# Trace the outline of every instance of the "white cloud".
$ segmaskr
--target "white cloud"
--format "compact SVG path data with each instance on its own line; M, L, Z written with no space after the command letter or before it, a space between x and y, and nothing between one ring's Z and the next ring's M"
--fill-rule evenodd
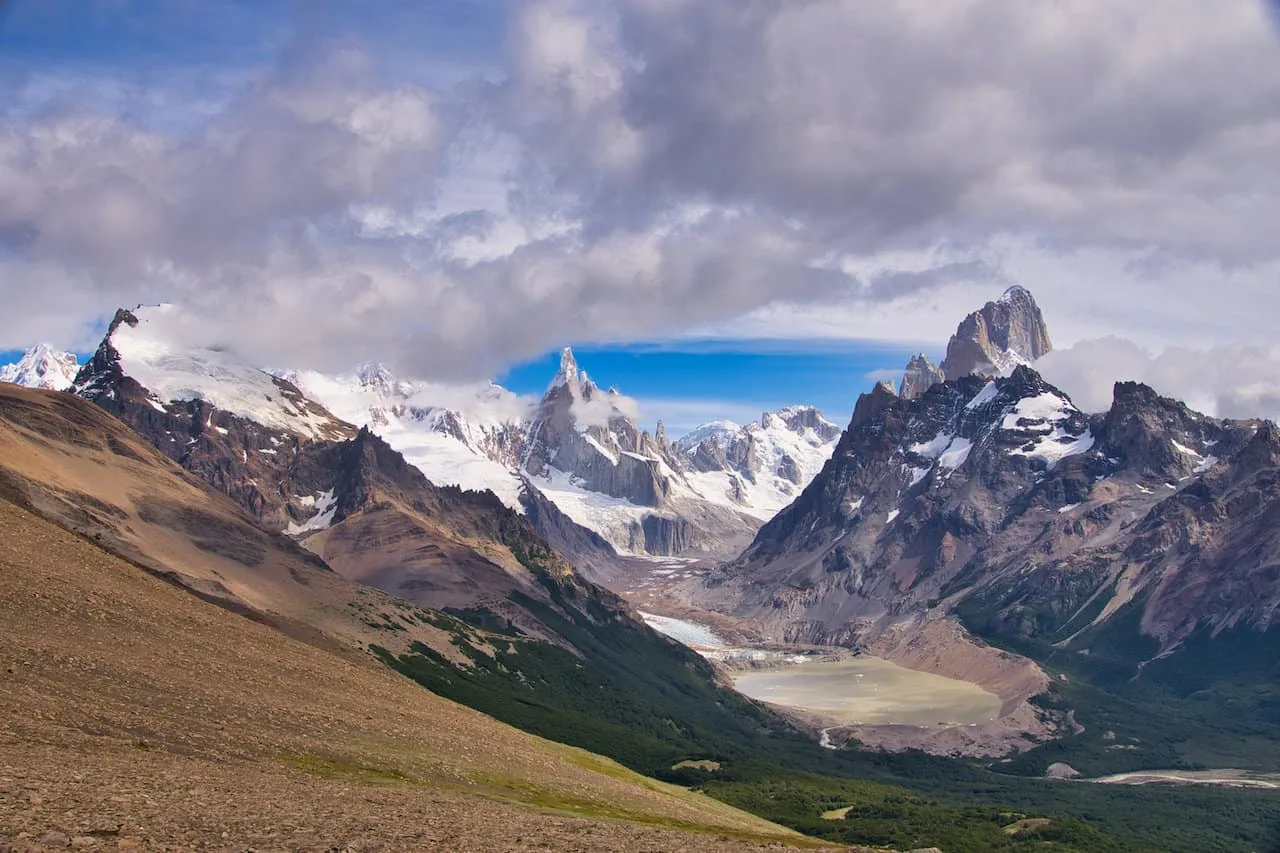
M1047 380L1066 391L1080 408L1093 412L1106 410L1111 405L1113 384L1118 381L1141 381L1161 394L1181 400L1194 410L1220 417L1242 418L1261 417L1280 419L1280 345L1263 346L1227 345L1205 349L1171 347L1151 352L1129 341L1112 337L1079 342L1070 348L1049 353L1034 365Z
M645 398L637 400L642 421L651 422L661 418L669 438L673 441L703 424L714 421L728 420L740 424L746 424L760 419L763 412L771 408L765 404L718 398Z
M640 406L635 399L615 391L602 391L597 393L589 400L575 399L570 409L571 413L579 427L593 426L600 427L607 427L611 418L622 417L637 421L640 417Z
M404 50L355 49L303 27L276 67L221 75L195 110L149 86L150 104L175 110L175 121L135 120L128 99L143 97L137 85L110 85L110 68L85 87L100 94L76 104L63 98L72 78L58 70L56 86L0 81L23 92L22 108L0 119L0 348L46 339L79 345L86 326L123 304L178 300L202 317L201 333L264 363L343 369L363 359L387 359L401 374L475 380L563 343L693 335L943 341L961 317L1014 280L1034 290L1060 343L1119 334L1148 347L1265 342L1280 308L1280 249L1270 223L1279 221L1280 49L1261 2L1226 0L1206 15L1202 0L1087 0L1045 8L1014 0L856 2L852 0L532 0L514 6L501 70L485 55L473 77L414 79ZM31 99L41 91L60 92L58 109Z

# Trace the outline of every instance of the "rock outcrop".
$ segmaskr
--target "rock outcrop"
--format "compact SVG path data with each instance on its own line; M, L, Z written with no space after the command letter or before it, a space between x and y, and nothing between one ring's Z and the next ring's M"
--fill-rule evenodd
M972 374L987 376L1006 375L1019 364L1030 364L1051 350L1052 346L1042 313L1028 289L1015 285L1007 290L998 300L988 303L965 318L950 340L941 369L946 379L955 379Z
M909 400L918 398L934 385L946 380L941 368L937 365L925 353L919 353L911 358L907 365L898 390L899 396Z
M932 386L950 379L958 379L972 374L985 377L1008 376L1018 365L1030 365L1052 349L1047 326L1040 310L1029 291L1019 286L1012 286L997 300L988 303L965 318L950 339L942 365L936 365L924 352L913 356L907 364L898 389L899 396L909 400L919 398Z
M1136 383L1118 383L1110 412L1089 416L1031 369L1020 365L1007 377L986 380L970 375L934 386L913 401L880 386L862 397L830 463L797 501L764 526L742 557L720 568L700 595L703 605L757 620L772 635L839 645L870 643L892 624L943 618L961 608L995 632L1058 641L1111 618L1132 603L1142 623L1167 652L1200 623L1265 626L1280 603L1280 581L1270 567L1280 563L1280 540L1254 526L1280 509L1280 479L1274 425L1251 421L1223 421L1201 415ZM1245 541L1254 543L1246 559L1241 550Z

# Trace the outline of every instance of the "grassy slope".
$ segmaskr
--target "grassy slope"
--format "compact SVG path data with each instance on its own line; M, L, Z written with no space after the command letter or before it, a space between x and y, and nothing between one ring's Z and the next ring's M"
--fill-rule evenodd
M576 826L605 849L629 849L636 836L677 847L689 842L685 832L707 833L696 845L737 849L737 843L799 840L788 832L694 793L641 777L601 757L530 736L420 689L383 668L348 661L203 602L6 502L0 500L0 662L0 819L0 834L57 828L73 833L124 819L123 833L165 844L194 830L180 817L193 811L226 824L231 847L263 842L273 830L267 817L297 809L315 840L363 834L378 841L404 829L381 820L387 811L431 813L489 838L487 849L506 847L519 835L550 840ZM163 783L176 778L206 780L190 788ZM555 820L542 810L511 809L511 803L562 812ZM313 803L337 800L342 807L316 811ZM170 802L166 811L154 808L157 796ZM565 823L564 813L593 820ZM365 785L378 788L368 798L358 793ZM83 784L86 771L97 784Z
M1280 741L1275 737L1280 721L1280 629L1262 633L1246 628L1229 629L1214 637L1207 628L1194 633L1173 655L1153 661L1160 647L1138 630L1143 602L1138 600L1123 608L1103 624L1084 632L1063 649L1043 640L1017 638L987 630L987 612L982 602L974 602L962 614L969 628L989 641L1037 660L1054 678L1052 690L1038 701L1050 707L1071 708L1085 731L1017 757L1005 770L1026 775L1042 775L1050 763L1066 762L1088 777L1145 769L1203 769L1236 768L1275 772L1280 768Z
M777 723L730 692L716 690L701 676L706 664L682 647L642 632L595 632L595 645L579 636L588 660L512 638L493 659L478 659L476 668L461 672L426 653L388 658L392 664L436 691L472 705L522 728L600 751L642 771L702 789L717 798L814 835L848 843L968 850L1249 850L1266 841L1280 814L1280 797L1251 792L1120 788L1056 782L994 773L976 763L911 754L894 756L858 751L833 753ZM1023 840L1007 836L1002 828L1021 817L1053 817L1052 827ZM722 768L714 773L694 768L671 769L681 760L714 759ZM856 804L846 821L822 821L823 811ZM463 615L492 629L503 627L478 612ZM582 626L560 625L558 630L572 637ZM626 659L628 669L614 668L609 662ZM469 629L456 623L450 628L464 636ZM1036 847L1053 839L1058 847Z
M1277 819L1275 800L1221 792L1162 792L1104 789L1009 778L966 764L913 756L829 753L732 692L714 689L707 664L687 650L579 599L573 607L543 608L543 616L585 653L585 660L544 644L492 640L451 618L400 605L388 596L364 589L354 605L335 594L328 603L314 600L317 592L342 580L295 561L308 555L278 554L261 563L239 552L242 541L262 539L262 532L240 520L216 540L192 549L192 529L153 511L145 521L133 509L134 494L153 499L181 481L179 505L196 494L220 507L213 520L232 518L221 511L230 505L161 459L122 425L71 397L0 388L0 397L43 405L41 429L0 453L0 468L21 462L32 477L58 477L63 491L49 492L69 514L59 521L84 531L131 527L137 548L164 540L166 551L152 558L217 571L244 598L274 587L270 600L289 606L313 599L286 628L314 623L319 613L352 641L382 644L401 654L415 638L429 640L435 651L398 658L396 663L436 690L534 732L609 754L636 769L705 788L716 797L835 840L916 845L939 843L950 849L1017 849L997 825L1009 814L1058 817L1054 832L1067 834L1057 849L1108 849L1106 841L1061 817L1079 815L1117 836L1157 849L1255 849ZM398 778L398 765L341 758L337 767L355 778ZM713 777L668 769L681 758L725 758L724 771ZM553 597L581 595L574 583L525 559ZM493 659L449 644L450 632L472 634L471 647L493 645L498 654ZM851 821L815 823L820 812L857 803ZM503 619L478 610L460 614L489 631L506 627ZM556 802L556 796L523 789L525 800ZM129 479L102 478L107 471L131 470ZM599 802L590 808L609 814L616 807ZM455 665L470 658L478 665L461 670ZM92 502L105 495L112 498L99 508ZM849 777L881 783L858 786ZM325 635L305 637L320 646Z

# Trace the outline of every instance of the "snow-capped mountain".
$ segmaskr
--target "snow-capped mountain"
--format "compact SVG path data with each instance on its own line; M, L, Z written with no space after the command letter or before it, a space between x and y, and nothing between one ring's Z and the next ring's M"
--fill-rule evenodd
M308 372L282 374L341 417L376 431L435 482L494 491L509 507L522 509L533 487L574 522L595 532L622 553L726 555L745 544L758 526L794 498L824 464L840 431L813 408L795 407L764 415L760 422L743 427L725 422L703 426L673 445L660 422L652 434L638 427L634 402L614 389L601 390L579 366L568 348L541 399L522 398L496 385L454 386L397 380L384 366L370 364L351 376L334 377ZM703 447L718 429L724 435Z
M762 523L790 501L820 469L839 430L812 408L796 407L764 415L759 423L734 428L721 442L671 444L660 424L653 434L638 427L635 402L614 390L602 390L579 368L571 351L564 351L559 370L541 399L522 397L493 384L455 385L401 380L383 365L369 363L347 377L285 371L270 373L242 362L231 352L190 346L183 331L189 318L170 305L119 311L97 352L78 374L72 390L126 420L184 467L206 476L259 516L284 529L304 528L323 500L320 495L299 496L263 485L289 479L287 462L306 441L350 439L361 426L379 435L437 485L492 491L508 507L523 512L539 500L537 515L564 532L574 523L603 537L603 547L634 554L727 556L742 549ZM309 496L315 506L297 503Z
M71 390L125 422L175 462L229 496L269 527L283 531L317 517L316 496L310 488L301 492L291 486L299 453L309 444L350 440L358 429L336 417L290 383L237 360L232 353L186 346L181 332L185 319L177 308L150 306L118 311L98 349L80 371Z
M250 421L277 431L305 439L334 438L351 430L302 394L290 383L245 363L226 351L191 347L182 342L182 313L171 304L118 311L97 351L76 377L73 389L79 395L96 402L101 398L113 399L125 394L140 395L160 413L175 405L202 403L228 416Z
M47 344L42 343L28 349L17 362L0 366L0 381L35 388L64 391L71 386L80 368L75 354L58 350Z
M763 413L759 421L742 426L724 420L701 425L674 443L683 458L687 478L705 491L728 493L747 512L766 521L797 497L828 460L841 432L839 427L825 419L818 409L807 406L791 406L778 411Z
M1280 610L1275 514L1280 508L1280 434L1272 424L1211 419L1136 383L1117 383L1111 410L1088 415L1030 368L1020 365L1007 377L968 376L938 384L910 400L883 383L861 398L830 462L797 499L763 526L749 549L680 592L697 606L754 622L764 634L798 642L861 647L942 674L979 680L999 692L1009 712L990 726L960 733L945 745L1000 743L1014 731L1049 734L1037 710L1021 703L1049 686L1044 675L969 638L966 628L1084 654L1106 648L1107 666L1138 667L1154 656L1170 653L1197 631L1212 637L1225 628L1266 631Z
M518 473L526 426L534 403L494 384L454 385L397 379L386 366L374 363L361 366L354 374L333 376L311 371L283 371L278 376L292 383L347 422L366 427L378 434L437 485L454 485L473 490L492 490L509 508L521 509L521 482Z

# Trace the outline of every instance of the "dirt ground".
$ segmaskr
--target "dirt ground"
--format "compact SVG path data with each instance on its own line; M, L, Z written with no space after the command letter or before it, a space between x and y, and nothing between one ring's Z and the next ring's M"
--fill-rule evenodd
M0 853L28 850L379 850L736 851L813 845L812 841L692 792L646 779L598 756L533 737L438 697L376 665L343 658L201 601L4 501L0 501Z

